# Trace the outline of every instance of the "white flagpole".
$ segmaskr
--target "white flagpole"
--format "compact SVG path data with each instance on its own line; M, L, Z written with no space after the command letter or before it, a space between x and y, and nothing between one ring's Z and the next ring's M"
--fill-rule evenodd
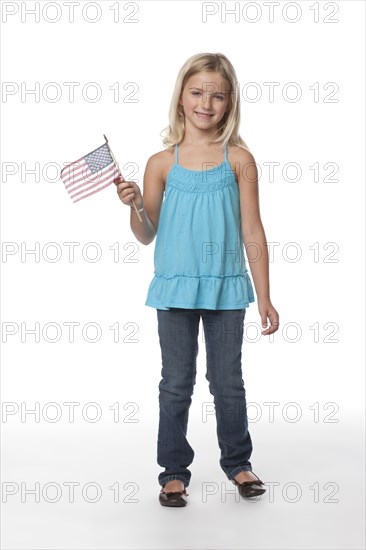
M122 177L123 179L123 176L120 171L119 166L110 147L107 137L103 134L104 137L106 141L108 148L113 159L115 163L118 168L119 173ZM135 204L134 199L132 199L132 202L135 210L140 221L141 223L142 221L142 219Z

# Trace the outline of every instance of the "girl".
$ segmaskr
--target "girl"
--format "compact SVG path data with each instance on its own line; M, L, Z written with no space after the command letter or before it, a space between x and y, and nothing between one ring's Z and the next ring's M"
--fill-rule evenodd
M156 238L154 257L154 276L150 284L145 305L156 308L162 360L162 378L159 384L159 423L157 453L158 464L165 469L158 475L160 504L168 506L182 506L186 504L191 473L188 467L193 462L194 452L186 439L189 409L195 383L199 324L202 316L205 339L209 390L214 397L218 443L221 450L220 465L227 477L236 485L241 496L250 498L265 493L264 484L251 469L252 442L248 427L245 392L241 363L244 320L247 306L255 301L252 283L248 272L243 247L245 243L256 292L262 327L270 326L261 333L267 335L277 331L280 318L270 299L268 251L259 209L257 172L254 158L239 134L240 114L240 98L235 70L229 60L222 54L202 53L190 57L179 71L170 107L169 122L163 142L166 149L151 156L146 165L143 184L143 197L137 183L118 177L115 181L119 198L126 205L131 207L131 230L141 243L148 245ZM132 198L141 215L140 221L132 205Z

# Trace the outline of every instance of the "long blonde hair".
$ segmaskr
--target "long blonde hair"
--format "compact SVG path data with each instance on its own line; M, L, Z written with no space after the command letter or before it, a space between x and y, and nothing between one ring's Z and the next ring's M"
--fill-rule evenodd
M179 71L173 93L169 110L169 124L160 134L163 138L163 144L167 147L181 142L185 132L185 118L182 105L179 102L180 97L186 83L189 78L194 75L201 72L215 72L221 75L230 84L229 102L229 106L228 110L224 115L221 121L221 127L218 129L219 137L213 141L219 143L227 142L229 144L238 146L244 148L249 151L248 146L239 134L240 118L240 94L235 70L233 66L226 56L220 53L200 53L192 56L186 61Z

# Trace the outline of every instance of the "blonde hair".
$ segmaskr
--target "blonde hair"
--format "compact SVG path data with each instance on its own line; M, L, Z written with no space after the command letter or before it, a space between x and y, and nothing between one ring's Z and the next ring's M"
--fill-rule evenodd
M240 118L240 96L235 69L226 56L220 53L200 53L192 56L186 61L179 71L173 93L169 110L169 124L160 134L163 138L163 144L168 147L181 141L185 132L185 117L182 105L179 102L180 97L186 83L189 78L194 75L201 72L215 72L221 75L230 85L229 100L229 106L228 110L224 115L221 121L222 124L218 130L219 136L213 142L218 143L228 142L226 143L244 148L249 151L248 146L239 134Z

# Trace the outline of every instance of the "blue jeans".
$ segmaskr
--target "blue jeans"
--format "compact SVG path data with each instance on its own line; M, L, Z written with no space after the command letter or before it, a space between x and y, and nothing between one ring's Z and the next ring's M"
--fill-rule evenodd
M186 438L189 412L196 379L196 360L198 353L198 338L200 317L202 317L206 350L207 378L209 385L209 390L214 398L218 444L221 450L220 466L230 481L241 471L251 471L252 467L249 459L252 452L252 442L249 434L245 391L241 365L244 322L246 309L224 310L170 308L170 310L157 309L158 329L162 361L162 378L159 384L159 422L157 452L157 462L164 470L158 475L158 481L161 486L173 479L180 479L186 487L190 484L191 473L188 467L193 462L194 452Z

